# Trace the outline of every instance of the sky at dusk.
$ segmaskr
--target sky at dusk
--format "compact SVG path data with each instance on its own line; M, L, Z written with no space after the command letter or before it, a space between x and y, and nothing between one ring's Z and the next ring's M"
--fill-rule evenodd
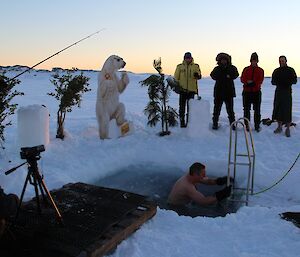
M254 0L250 1L232 0L225 1L217 0L203 1L191 0L185 1L181 0L110 0L105 1L88 0L84 1L74 0L70 1L64 0L0 0L1 6L1 34L0 65L4 66L17 64L31 66L65 47L94 32L103 29L100 33L86 40L37 67L41 69L49 69L53 67L89 69L100 69L108 56L116 54L124 58L127 63L126 70L138 73L155 72L152 66L153 60L161 56L163 69L166 74L173 74L178 63L182 62L183 56L186 51L190 51L194 57L194 61L199 64L204 76L208 76L216 64L215 57L220 52L228 52L232 57L233 63L241 73L243 68L249 64L249 59L252 52L256 51L259 56L259 64L265 71L265 76L270 76L273 70L279 66L277 58L281 55L286 55L289 64L300 76L300 52L299 48L300 38L300 0Z

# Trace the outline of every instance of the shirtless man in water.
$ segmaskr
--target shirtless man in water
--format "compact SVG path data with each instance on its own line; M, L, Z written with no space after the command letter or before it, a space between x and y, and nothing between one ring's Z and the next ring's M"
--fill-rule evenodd
M216 192L214 196L204 196L201 192L197 191L195 186L199 183L209 185L225 185L227 182L227 176L215 179L211 179L206 176L205 166L200 163L195 163L190 166L188 173L179 179L177 181L174 185L169 195L168 199L168 203L174 205L186 205L192 201L200 205L206 205L213 204L226 198L230 196L231 190L231 185L217 192Z

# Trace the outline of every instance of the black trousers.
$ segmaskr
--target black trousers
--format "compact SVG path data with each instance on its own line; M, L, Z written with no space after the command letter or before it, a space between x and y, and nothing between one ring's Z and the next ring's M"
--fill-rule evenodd
M214 97L214 104L213 119L213 123L216 124L217 124L219 119L219 115L220 115L223 103L225 103L226 107L226 112L227 110L228 117L230 124L235 121L235 114L233 108L234 108L234 104L233 97L228 98L226 99Z
M255 92L246 92L244 90L242 94L243 98L243 103L244 113L244 117L250 120L250 117L251 105L253 105L254 115L254 121L255 129L259 128L259 127L261 120L261 91Z
M189 99L193 99L195 94L195 92L180 92L179 97L179 110L180 124L181 126L185 126L188 122L188 118L189 108L188 104L187 104ZM186 124L185 121L185 115L186 117ZM186 113L186 108L187 110L187 116ZM187 109L186 107L187 106Z

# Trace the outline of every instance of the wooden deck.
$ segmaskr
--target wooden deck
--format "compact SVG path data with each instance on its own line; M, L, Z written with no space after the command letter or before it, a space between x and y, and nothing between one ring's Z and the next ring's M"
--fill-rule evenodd
M26 203L24 203L15 227L11 227L8 232L4 235L0 241L0 257L11 256L16 257L18 256L69 257L73 256L88 257L102 256L111 252L120 242L128 237L144 223L156 214L156 204L148 200L143 196L125 191L90 185L82 183L67 184L59 190L52 191L51 193L62 215L64 226L58 225L54 211L49 207L42 207L42 215L38 215L36 208L36 202L34 199Z
M282 219L284 219L291 222L296 226L300 228L300 212L285 212L280 215Z

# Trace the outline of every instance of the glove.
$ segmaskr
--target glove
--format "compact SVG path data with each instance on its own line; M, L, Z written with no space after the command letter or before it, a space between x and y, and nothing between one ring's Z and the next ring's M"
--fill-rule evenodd
M220 201L230 196L231 192L231 187L233 186L229 185L231 186L226 187L223 189L215 193L215 195L218 201Z
M254 87L255 85L255 83L253 82L248 83L246 84L248 88L249 87Z
M215 179L217 185L225 185L227 182L227 176L222 176L224 177L219 177ZM230 183L233 183L233 179L234 178L230 177Z
M201 79L201 75L199 75L196 71L194 74L194 78L198 80L199 79Z

